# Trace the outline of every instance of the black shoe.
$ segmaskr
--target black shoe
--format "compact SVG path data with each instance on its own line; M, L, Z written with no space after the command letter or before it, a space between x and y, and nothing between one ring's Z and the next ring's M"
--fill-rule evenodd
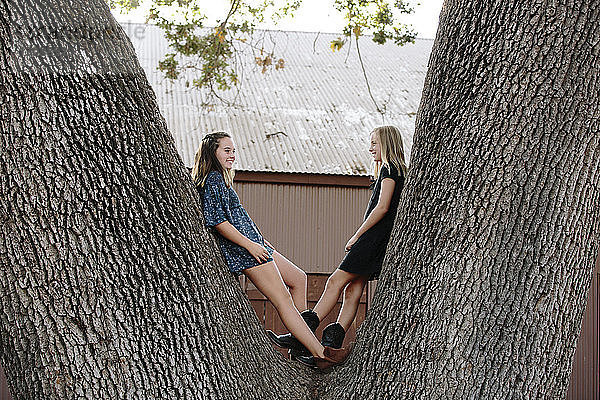
M309 309L304 311L300 314L305 321L307 325L312 331L314 333L318 327L320 322L318 315L312 310Z
M292 360L297 361L307 366L314 368L316 368L316 365L314 357L309 353L309 355L300 355L293 358L292 359Z
M344 328L340 324L336 322L328 325L323 331L322 340L321 342L324 347L330 347L334 349L341 349L345 336L345 332Z
M271 341L274 344L279 347L284 348L291 349L298 348L302 346L300 342L290 333L279 335L275 334L271 329L266 331L267 336Z
M309 328L314 334L320 322L318 315L314 311L309 309L304 311L300 314L306 323ZM299 357L308 357L312 355L305 346L296 339L299 345L295 347L291 347L289 353L292 360ZM313 363L314 366L314 360Z
M273 343L279 347L298 350L306 350L302 344L290 333L285 334L281 335L277 335L273 332L271 330L267 330L266 333L268 337ZM307 325L314 333L319 325L319 319L317 315L314 311L310 310L305 310L300 314L305 321Z
M288 353L290 357L291 360L295 360L299 357L306 357L311 355L311 354L306 347L302 346L300 348L296 348L290 349Z

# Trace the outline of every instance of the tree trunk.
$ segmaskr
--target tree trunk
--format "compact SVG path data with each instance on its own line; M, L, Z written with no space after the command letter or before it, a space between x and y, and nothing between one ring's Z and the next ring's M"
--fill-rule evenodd
M276 357L235 280L227 274L212 237L204 230L196 192L179 157L131 46L101 0L41 1L0 2L1 89L0 206L0 356L13 396L18 399L61 398L216 398L220 399L411 398L563 398L599 240L599 46L598 1L558 3L526 2L452 2L445 5L418 118L411 167L374 306L359 334L357 346L348 363L326 375L316 374Z
M216 399L305 398L310 375L285 363L270 347L256 317L234 279L226 271L214 242L203 227L198 197L157 106L155 98L128 40L102 0L0 2L1 87L0 208L0 358L14 399L84 398L89 399L157 399L212 398Z
M600 2L596 1L475 1L447 1L443 9L418 116L411 165L374 304L359 333L358 344L349 362L332 376L322 398L481 399L563 399L566 394L573 357L600 240L600 145L599 123L600 85Z

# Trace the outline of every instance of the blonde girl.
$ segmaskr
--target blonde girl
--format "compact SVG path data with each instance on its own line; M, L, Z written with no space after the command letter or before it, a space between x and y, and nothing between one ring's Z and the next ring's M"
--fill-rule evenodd
M313 310L320 322L332 311L343 291L343 303L336 322L329 325L323 330L322 345L337 348L341 347L346 333L356 315L360 299L367 281L377 278L380 272L386 248L392 229L407 169L404 156L401 135L398 129L392 126L383 126L374 129L370 136L370 152L373 157L375 167L374 172L375 181L372 194L365 214L364 221L348 241L345 247L347 252L340 265L328 279L323 293ZM306 350L296 346L289 346L292 356L304 354ZM310 327L316 330L319 322Z

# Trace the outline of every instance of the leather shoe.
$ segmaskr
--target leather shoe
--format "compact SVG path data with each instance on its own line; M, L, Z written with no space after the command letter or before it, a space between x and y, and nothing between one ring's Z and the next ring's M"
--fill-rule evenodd
M341 324L337 323L330 324L324 328L321 341L322 345L338 349L342 347L346 332L345 331Z
M316 367L316 361L315 357L309 354L310 355L298 355L293 357L292 360L298 361L299 362L307 366L314 368Z
M280 335L275 334L272 330L267 330L266 333L270 340L276 345L280 347L285 348L296 350L298 354L304 354L308 353L304 347L299 340L294 337L291 333ZM312 310L308 309L299 314L303 318L307 325L312 331L314 334L319 324L319 319L317 314Z
M301 349L293 348L289 349L288 353L290 357L291 360L294 360L296 357L301 356L310 356L311 354L303 345Z
M271 341L274 344L279 347L283 348L292 349L296 349L304 346L290 333L279 335L275 334L271 329L266 331L267 336Z

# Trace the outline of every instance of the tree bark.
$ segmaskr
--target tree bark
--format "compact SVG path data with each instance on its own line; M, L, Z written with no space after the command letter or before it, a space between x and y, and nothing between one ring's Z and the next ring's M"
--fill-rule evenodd
M156 104L155 98L128 39L101 0L0 2L1 87L0 210L0 358L14 399L84 398L89 399L178 399L197 398L230 399L305 398L310 375L278 358L267 341L256 317L235 281L225 270L215 243L203 227L197 195Z
M225 268L214 241L203 227L198 199L130 44L101 0L4 1L0 2L1 89L0 206L0 359L15 399L63 398L368 399L374 398L433 399L564 398L594 261L599 248L599 66L600 42L598 1L530 2L448 2L444 7L419 112L410 169L374 306L360 331L356 348L348 362L326 374L317 374L280 359L267 342L252 309Z
M442 10L437 38L432 53L417 122L410 169L374 304L360 331L357 346L349 362L333 374L322 398L481 399L564 399L595 260L599 248L600 152L599 116L600 34L599 1L529 1L447 1Z

